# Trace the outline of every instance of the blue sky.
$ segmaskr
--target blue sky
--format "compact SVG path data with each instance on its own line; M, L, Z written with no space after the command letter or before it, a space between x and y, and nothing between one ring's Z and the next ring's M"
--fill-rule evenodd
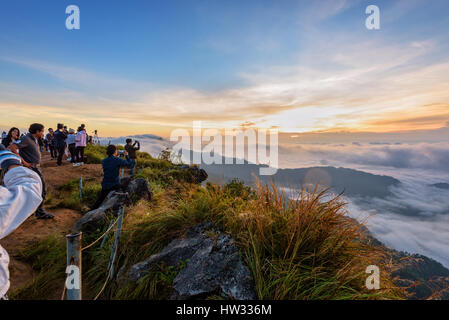
M413 104L405 98L410 96L406 89L384 85L387 81L396 84L424 72L431 81L448 80L443 75L448 59L449 2L442 0L380 0L254 1L207 1L193 0L171 1L0 1L0 109L14 108L18 111L0 125L10 125L18 121L31 121L30 110L40 109L46 117L67 116L75 107L85 111L95 109L86 117L104 130L119 123L124 133L132 129L145 133L147 124L160 130L175 126L187 126L190 120L210 121L212 127L226 127L250 121L259 126L277 126L289 131L340 130L375 129L372 124L383 119L395 119L407 109L421 108L415 114L435 120L425 122L425 129L440 127L447 114L443 110L448 98L441 95L442 87L435 94L436 98ZM365 28L365 7L371 4L379 5L381 12L381 30L371 32ZM81 29L69 31L65 29L65 7L71 4L79 5L81 13ZM378 92L402 102L401 109L363 98ZM378 120L363 108L379 104L385 111ZM424 87L416 80L409 85L410 90ZM439 108L421 109L425 104L440 104ZM125 108L137 111L135 117L126 115ZM304 117L310 126L291 120ZM358 96L348 97L348 92L363 92ZM401 89L405 89L402 98L395 95ZM367 77L376 78L376 83L367 81ZM67 119L83 117L71 114ZM326 91L328 81L334 83Z

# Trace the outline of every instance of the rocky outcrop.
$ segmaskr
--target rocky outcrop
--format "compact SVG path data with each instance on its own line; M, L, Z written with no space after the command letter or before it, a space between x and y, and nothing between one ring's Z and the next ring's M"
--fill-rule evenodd
M126 191L129 195L132 202L135 202L141 199L146 199L144 200L151 201L153 197L153 196L152 192L147 180L142 178L138 178L133 180L127 185Z
M186 266L180 270L173 282L174 293L172 299L185 299L203 297L211 294L218 293L227 298L242 300L256 299L253 287L253 280L249 270L243 263L231 236L223 233L213 228L212 224L207 223L198 225L188 231L185 238L175 239L159 253L151 256L146 260L133 266L129 272L129 278L135 282L158 265L163 264L170 266L177 266L181 263L187 261Z
M208 176L207 172L203 169L200 169L198 166L194 165L182 165L178 167L178 169L185 170L189 173L189 182L198 184L206 180L207 180Z
M362 225L362 229L367 237L363 240L376 247L379 247L387 253L385 260L385 264L388 268L392 275L394 284L405 290L406 298L410 300L449 300L449 269L445 268L442 264L428 257L417 254L411 254L395 250L386 246L374 237L366 227Z
M124 205L128 205L141 199L152 200L152 192L146 179L139 178L131 181L128 181L121 191L111 191L103 202L99 208L87 212L82 218L77 221L72 229L73 232L77 232L81 231L86 232L92 231L105 221L107 215L110 214L117 216L119 208Z
M394 264L392 275L395 280L395 284L403 288L406 288L408 295L407 299L418 300L426 300L430 299L435 300L449 300L449 270L438 262L430 258L417 254L398 253L397 251L391 250Z
M80 232L78 231L89 232L95 230L105 219L108 213L112 213L116 216L121 205L129 202L129 197L128 193L112 191L108 195L99 208L92 210L88 212L81 218L76 222L72 229L73 232Z

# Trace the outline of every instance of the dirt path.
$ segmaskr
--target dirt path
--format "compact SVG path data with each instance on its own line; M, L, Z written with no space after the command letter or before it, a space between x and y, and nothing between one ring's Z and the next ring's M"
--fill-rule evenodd
M25 247L31 243L45 238L49 236L58 234L64 236L69 233L71 228L76 221L81 217L80 213L73 210L61 208L62 209L48 210L56 217L52 220L39 220L32 216L10 235L2 240L2 245L7 251L10 257L10 276L11 286L10 290L13 290L23 285L34 278L35 274L34 270L27 264L15 258L21 251Z
M6 249L10 256L10 271L11 291L23 285L34 278L35 273L31 266L15 258L24 247L29 244L52 235L60 235L64 236L70 233L70 231L75 222L81 217L81 213L74 210L63 208L49 209L45 209L56 217L51 220L39 220L32 216L25 221L22 225L6 238L1 240L1 245ZM51 160L48 154L45 151L42 158L42 164L41 168L47 183L47 192L51 192L63 184L75 179L79 179L80 176L93 178L99 181L102 175L101 165L87 165L80 167L74 167L65 160L63 166L59 167L56 164L56 160Z

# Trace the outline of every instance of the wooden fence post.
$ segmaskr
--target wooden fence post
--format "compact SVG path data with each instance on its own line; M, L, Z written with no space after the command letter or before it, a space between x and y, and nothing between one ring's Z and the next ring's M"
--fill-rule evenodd
M82 232L68 235L66 236L67 250L67 267L74 265L78 268L78 272L72 274L80 278L75 280L79 284L79 288L71 288L67 287L66 294L67 300L82 300L82 279L81 275L82 269L82 256L81 252L82 238Z

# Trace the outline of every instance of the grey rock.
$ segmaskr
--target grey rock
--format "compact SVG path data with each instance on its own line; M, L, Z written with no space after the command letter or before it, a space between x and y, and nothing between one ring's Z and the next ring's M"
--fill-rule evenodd
M98 225L104 222L107 214L113 213L116 217L120 206L127 205L133 202L135 202L141 199L152 200L152 191L146 179L139 178L131 181L129 179L124 184L122 180L122 189L126 192L111 191L103 202L99 208L87 212L83 217L78 220L72 229L75 232L83 231L84 232L88 232L96 229Z
M124 204L129 202L129 197L128 193L112 191L108 195L99 208L92 210L88 212L81 218L76 222L72 229L73 232L80 232L78 231L88 232L96 229L99 224L104 221L108 213L113 213L111 214L117 215L120 206Z
M151 256L146 260L133 266L129 273L129 279L136 281L159 264L163 263L170 266L177 266L180 261L187 260L187 265L178 273L173 282L174 293L172 298L179 299L186 299L204 296L208 294L219 293L225 297L240 300L256 299L253 280L249 270L243 263L231 236L217 231L210 223L196 225L188 231L185 238L175 239L159 253ZM204 233L210 231L216 232L216 237L210 237Z
M199 184L204 181L207 180L208 176L207 172L203 169L200 168L196 165L190 166L192 165L182 165L178 167L178 168L182 170L186 170L189 172L190 176L190 180L189 182L197 184Z
M143 178L138 178L133 180L127 185L126 191L130 196L132 201L134 201L134 202L138 200L143 199L150 201L152 200L153 196L152 192L147 180Z
M204 246L204 241L207 239L203 236L199 235L191 238L184 238L176 239L171 242L159 253L151 256L144 261L136 264L132 267L129 273L129 278L134 281L136 281L146 274L150 270L154 269L157 265L162 264L170 266L175 266L179 264L179 262L187 260L202 246Z

